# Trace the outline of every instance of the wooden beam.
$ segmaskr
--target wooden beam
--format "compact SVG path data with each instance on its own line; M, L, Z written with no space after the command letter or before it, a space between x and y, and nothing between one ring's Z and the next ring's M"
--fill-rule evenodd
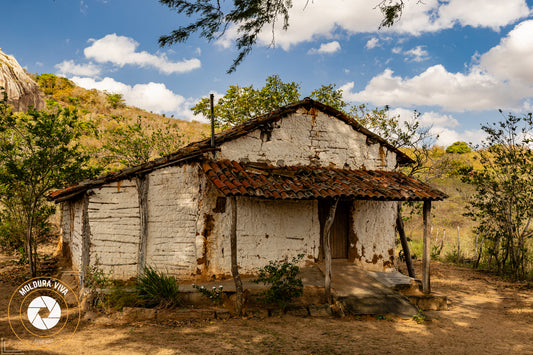
M325 292L326 302L330 303L332 302L331 293L331 267L332 259L331 255L330 238L330 232L335 216L336 210L338 203L339 198L335 198L329 210L328 216L325 223L323 234L323 241L325 261Z
M397 215L396 224L400 239L407 268L409 277L416 278L415 274L414 269L412 262L410 251L405 232L404 225L401 213L401 202L398 202L397 209Z
M423 293L429 294L431 292L430 281L430 233L431 223L430 219L431 209L431 201L424 201L423 208L423 220L424 224L423 245L422 274L422 281Z
M231 269L236 289L235 312L240 316L242 315L243 305L243 288L238 269L237 258L237 200L234 195L232 198L232 212L231 233L230 237L231 251Z
M148 199L149 179L148 175L138 175L136 181L139 207L140 223L139 243L138 254L138 268L137 272L139 276L141 275L144 270L146 263L146 257L148 222Z
M82 288L85 286L85 279L86 281L85 273L88 272L90 263L90 244L91 246L90 237L91 234L89 216L88 212L89 202L89 198L86 194L81 202L83 203L82 210L82 249L81 253L82 269L82 277L80 281Z

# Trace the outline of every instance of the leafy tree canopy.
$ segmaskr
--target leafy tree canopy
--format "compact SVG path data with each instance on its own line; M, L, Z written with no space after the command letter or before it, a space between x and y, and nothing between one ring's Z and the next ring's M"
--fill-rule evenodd
M0 202L3 207L0 217L4 226L16 227L15 222L24 223L17 228L25 228L25 252L29 259L32 276L35 276L35 241L34 230L42 229L42 225L53 212L53 208L46 201L46 196L52 189L59 188L95 175L98 172L88 166L89 156L83 153L77 141L86 127L78 119L77 112L68 108L61 108L58 104L49 106L47 110L38 110L31 109L26 113L14 114L7 103L7 95L0 102L0 182L3 192L0 196Z
M487 137L483 144L484 149L479 150L480 162L483 166L481 170L472 172L463 179L476 187L476 193L470 200L470 211L466 214L478 223L476 230L481 234L489 241L489 257L494 260L499 272L508 273L517 278L524 278L531 255L529 240L533 237L532 221L533 216L533 154L531 148L533 129L533 119L531 114L521 117L509 114L502 122L481 126Z
M293 0L235 0L231 3L218 0L159 0L161 4L168 6L169 8L194 19L191 23L174 30L168 35L164 35L159 38L159 45L164 46L186 41L193 33L197 33L209 41L215 40L223 36L228 28L236 26L238 35L235 45L239 53L227 73L235 71L237 67L250 52L257 41L259 35L265 27L271 26L273 34L276 26L280 24L283 30L287 30L289 26L289 11L293 6ZM382 11L383 19L379 27L391 27L401 16L404 5L404 0L376 0L376 6ZM276 38L272 37L272 46Z
M455 142L446 148L446 153L452 154L454 153L459 154L463 154L471 152L472 150L469 145L466 142L459 141Z

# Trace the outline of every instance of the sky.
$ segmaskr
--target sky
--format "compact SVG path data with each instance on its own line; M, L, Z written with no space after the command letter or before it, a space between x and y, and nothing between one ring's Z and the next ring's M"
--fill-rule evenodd
M225 74L237 53L234 47L235 30L231 28L212 43L194 34L187 42L161 48L158 44L158 37L190 23L190 19L153 0L0 0L2 17L1 51L14 57L30 73L52 73L67 77L82 87L122 94L127 104L187 120L203 120L190 112L190 107L211 92L220 97L230 85L262 87L267 77L276 73L285 82L293 81L299 83L304 97L322 85L333 84L342 89L344 100L354 104L364 103L372 107L390 106L391 114L399 114L402 120L412 118L414 109L420 112L421 123L439 137L437 143L445 147L458 140L480 144L483 137L480 125L504 119L500 112L522 115L533 110L533 0L407 0L401 20L390 29L378 29L381 17L376 0L293 0L289 30L266 28L255 48L233 74ZM274 31L275 47L271 45Z

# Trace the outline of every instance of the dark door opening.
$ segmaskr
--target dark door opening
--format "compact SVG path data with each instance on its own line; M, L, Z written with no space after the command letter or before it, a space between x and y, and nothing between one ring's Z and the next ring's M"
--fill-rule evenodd
M349 216L351 204L349 201L339 201L336 211L335 217L330 233L332 259L343 259L348 258L348 250L349 242L348 238L349 224Z

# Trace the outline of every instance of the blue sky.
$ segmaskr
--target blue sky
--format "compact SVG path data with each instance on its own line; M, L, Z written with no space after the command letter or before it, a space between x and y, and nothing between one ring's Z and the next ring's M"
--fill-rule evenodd
M422 123L440 135L438 144L448 145L457 140L479 142L481 138L480 124L501 119L498 109L519 114L533 111L533 0L440 0L408 1L401 21L391 29L379 30L380 12L374 8L378 0L313 0L305 7L306 0L294 0L289 31L276 31L276 47L270 48L271 34L270 28L262 34L260 43L233 74L225 74L236 54L232 45L235 32L231 29L217 41L209 43L195 36L185 43L159 48L157 38L190 21L153 0L1 0L2 22L1 50L15 58L31 73L50 72L68 77L81 86L122 93L128 104L188 120L201 118L193 116L188 108L210 92L220 95L232 84L262 86L267 75L278 74L285 81L298 81L305 96L323 84L333 83L343 89L345 101L376 106L388 105L404 119L410 118L414 109L422 113Z

